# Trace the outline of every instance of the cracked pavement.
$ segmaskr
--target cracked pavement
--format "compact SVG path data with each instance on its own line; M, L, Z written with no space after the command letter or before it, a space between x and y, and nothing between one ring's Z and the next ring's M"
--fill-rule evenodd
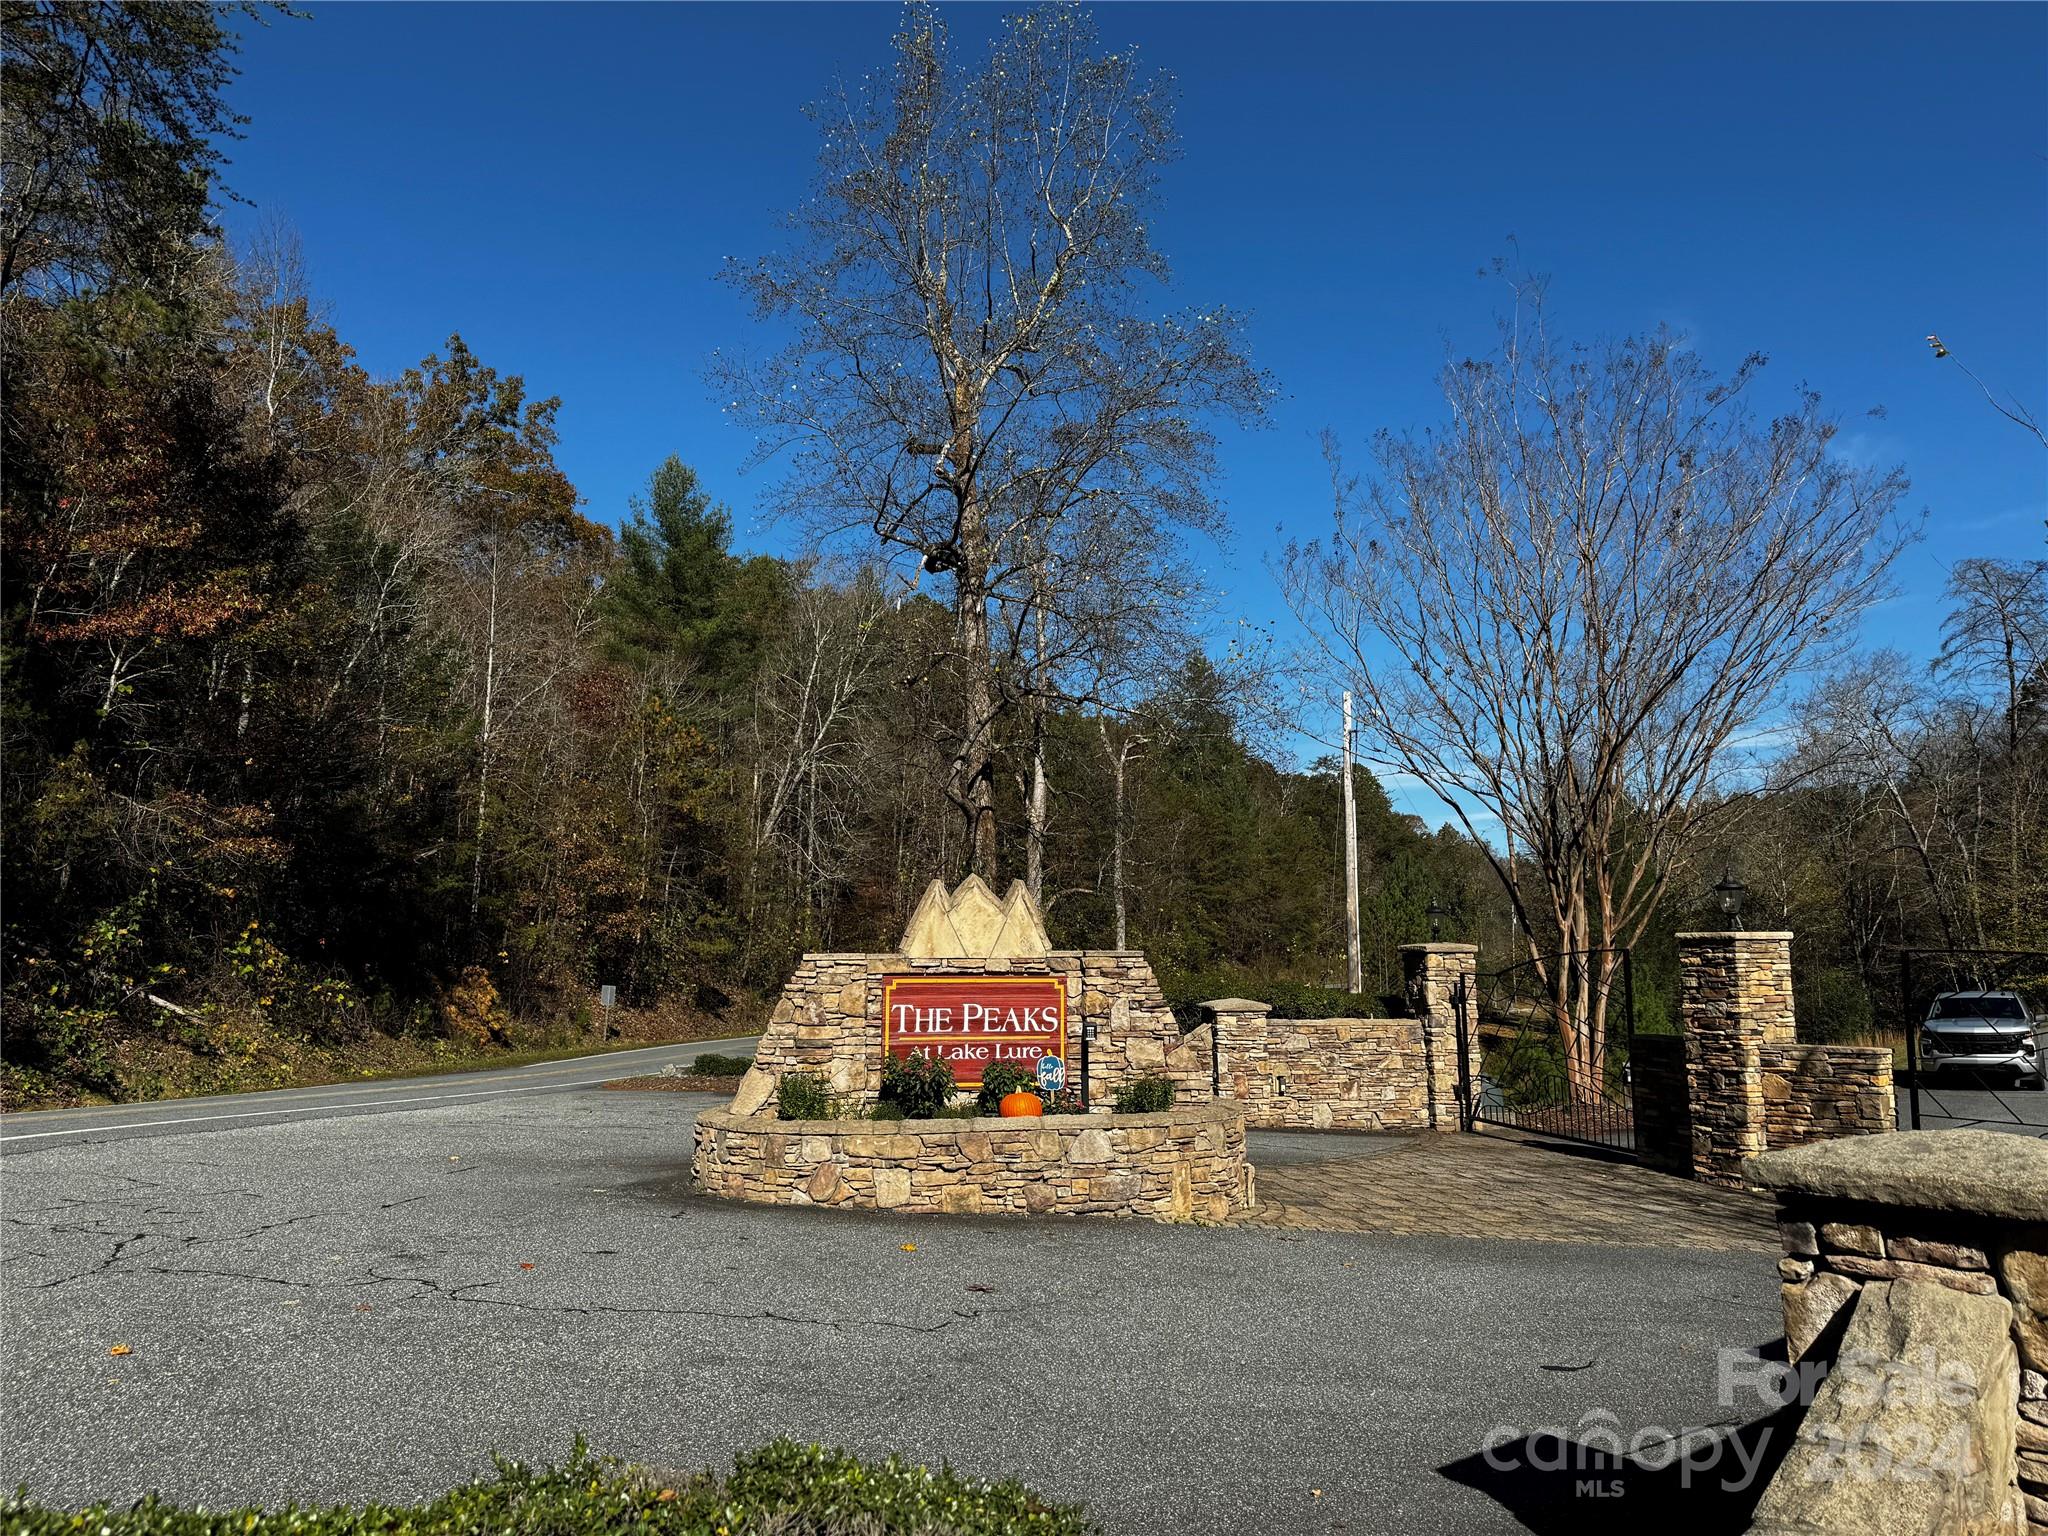
M579 1429L600 1449L665 1466L713 1465L780 1433L1024 1477L1050 1495L1084 1500L1111 1532L1289 1531L1422 1532L1570 1529L1523 1485L1489 1486L1470 1469L1493 1428L1565 1427L1604 1409L1628 1430L1750 1418L1716 1403L1717 1349L1761 1345L1778 1333L1776 1273L1756 1254L1347 1233L762 1210L701 1201L686 1187L691 1117L710 1097L606 1092L574 1083L531 1097L472 1097L389 1112L10 1142L0 1166L0 1390L6 1404L0 1482L60 1505L160 1491L209 1504L419 1497L487 1470L492 1450L529 1459L559 1457Z

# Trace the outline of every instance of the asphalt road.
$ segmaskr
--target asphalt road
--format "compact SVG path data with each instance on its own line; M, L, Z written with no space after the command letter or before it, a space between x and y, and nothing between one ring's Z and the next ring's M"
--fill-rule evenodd
M0 1116L0 1152L48 1143L119 1136L186 1134L292 1121L429 1109L500 1096L590 1088L618 1078L656 1073L669 1064L691 1062L701 1053L751 1053L759 1037L739 1037L630 1049L577 1058L462 1073L215 1096L205 1096Z
M529 1459L559 1456L579 1429L601 1449L664 1466L704 1467L781 1433L1026 1478L1048 1494L1086 1500L1109 1532L1439 1532L1742 1529L1746 1499L1677 1495L1676 1473L1625 1467L1620 1500L1576 1492L1583 1468L1543 1471L1559 1447L1517 1438L1542 1427L1644 1433L1757 1419L1756 1401L1719 1402L1716 1352L1758 1346L1778 1334L1776 1274L1759 1255L1070 1221L924 1218L748 1208L701 1201L686 1184L694 1095L602 1092L584 1085L649 1063L620 1056L503 1074L271 1096L247 1119L190 1103L4 1121L0 1483L64 1505L159 1490L204 1503L418 1497L486 1470L492 1449ZM1300 1136L1269 1142L1270 1157L1300 1156ZM1372 1156L1371 1139L1334 1138Z
M2048 1138L2048 1092L2000 1086L1990 1091L1952 1079L1931 1077L1922 1083L1920 1094L1920 1130L1978 1129ZM1909 1090L1903 1087L1898 1090L1898 1124L1901 1129L1912 1129Z

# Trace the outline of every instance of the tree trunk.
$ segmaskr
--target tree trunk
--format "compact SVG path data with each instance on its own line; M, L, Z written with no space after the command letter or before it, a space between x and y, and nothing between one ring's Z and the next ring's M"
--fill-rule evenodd
M491 578L486 631L484 676L479 747L478 788L476 818L476 837L473 861L469 913L473 937L478 924L487 822L487 793L492 754L496 672L496 640L499 567L498 555L494 546L491 561Z
M969 503L962 513L961 564L955 571L956 623L965 668L963 733L952 768L952 796L962 815L969 869L993 887L997 879L997 828L991 734L998 710L990 670L991 648L989 623L987 558L982 548L979 512Z
M1034 707L1033 752L1032 771L1026 809L1027 835L1026 886L1035 902L1042 901L1048 793L1044 737L1044 704L1041 699Z
M1026 799L1026 829L1027 833L1026 886L1034 902L1042 902L1045 845L1048 819L1048 789L1045 745L1049 680L1045 663L1045 613L1042 590L1038 590L1035 608L1036 652L1031 710L1032 768ZM1042 565L1037 575L1042 582Z

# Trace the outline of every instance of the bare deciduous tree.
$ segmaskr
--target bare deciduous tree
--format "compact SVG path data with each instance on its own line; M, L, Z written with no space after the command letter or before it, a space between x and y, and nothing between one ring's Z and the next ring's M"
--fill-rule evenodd
M2048 561L2007 562L1971 558L1958 563L1952 572L1947 594L1956 605L1945 624L1937 671L1950 673L1967 688L1989 694L1995 752L1983 755L1995 780L1996 818L2004 822L2001 880L2007 942L2020 942L2025 928L2023 909L2041 823L2048 766L2040 747L2048 705Z
M1635 943L1699 819L1720 804L1746 734L1767 726L1788 680L1849 642L1859 614L1885 591L1886 573L1905 536L1894 520L1904 477L1851 466L1831 450L1837 427L1808 392L1786 414L1760 422L1744 403L1762 358L1719 380L1668 332L1591 347L1563 347L1547 334L1538 287L1520 287L1496 357L1452 361L1442 377L1451 417L1433 432L1380 436L1376 477L1349 478L1331 451L1338 506L1330 538L1287 551L1286 590L1329 664L1362 698L1367 746L1384 766L1422 781L1489 853L1539 967L1537 935L1554 934L1562 952L1603 950ZM1604 1081L1605 1008L1614 955L1547 969L1575 1096L1597 1095Z
M757 864L771 847L780 851L812 914L824 907L823 890L841 878L854 839L847 830L851 806L879 768L861 752L859 715L883 680L883 659L877 633L885 606L876 572L859 569L838 584L809 570L797 593L788 628L770 654L757 688L757 709L750 725L753 766L752 855Z
M1051 5L1009 19L978 70L957 63L935 12L914 7L896 41L895 69L858 89L844 86L815 109L823 140L815 194L793 215L788 253L730 274L766 318L790 324L794 340L767 360L716 359L710 374L731 408L757 430L756 462L787 456L780 503L822 537L857 532L950 583L962 704L951 747L947 791L964 821L967 863L987 879L996 877L995 735L1012 702L1002 681L1029 679L1049 555L1081 509L1169 540L1181 529L1214 530L1212 417L1259 415L1268 389L1244 357L1236 318L1220 309L1169 317L1147 314L1144 291L1167 276L1149 233L1160 168L1175 152L1167 83L1142 73L1130 51L1100 52L1085 12ZM1020 621L997 635L1001 609Z

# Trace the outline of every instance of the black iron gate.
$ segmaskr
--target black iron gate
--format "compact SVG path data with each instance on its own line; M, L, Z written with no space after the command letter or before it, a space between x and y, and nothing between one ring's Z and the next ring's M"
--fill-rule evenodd
M2021 1127L2048 1138L2048 1091L2043 1090L2044 1055L2048 1055L2048 951L1973 949L1908 949L1899 951L1899 992L1906 1061L1906 1101L1899 1110L1902 1128Z
M1636 1149L1629 1063L1634 1007L1632 966L1628 949L1601 949L1539 956L1503 970L1475 975L1457 997L1459 1096L1466 1124L1487 1123L1628 1152Z

